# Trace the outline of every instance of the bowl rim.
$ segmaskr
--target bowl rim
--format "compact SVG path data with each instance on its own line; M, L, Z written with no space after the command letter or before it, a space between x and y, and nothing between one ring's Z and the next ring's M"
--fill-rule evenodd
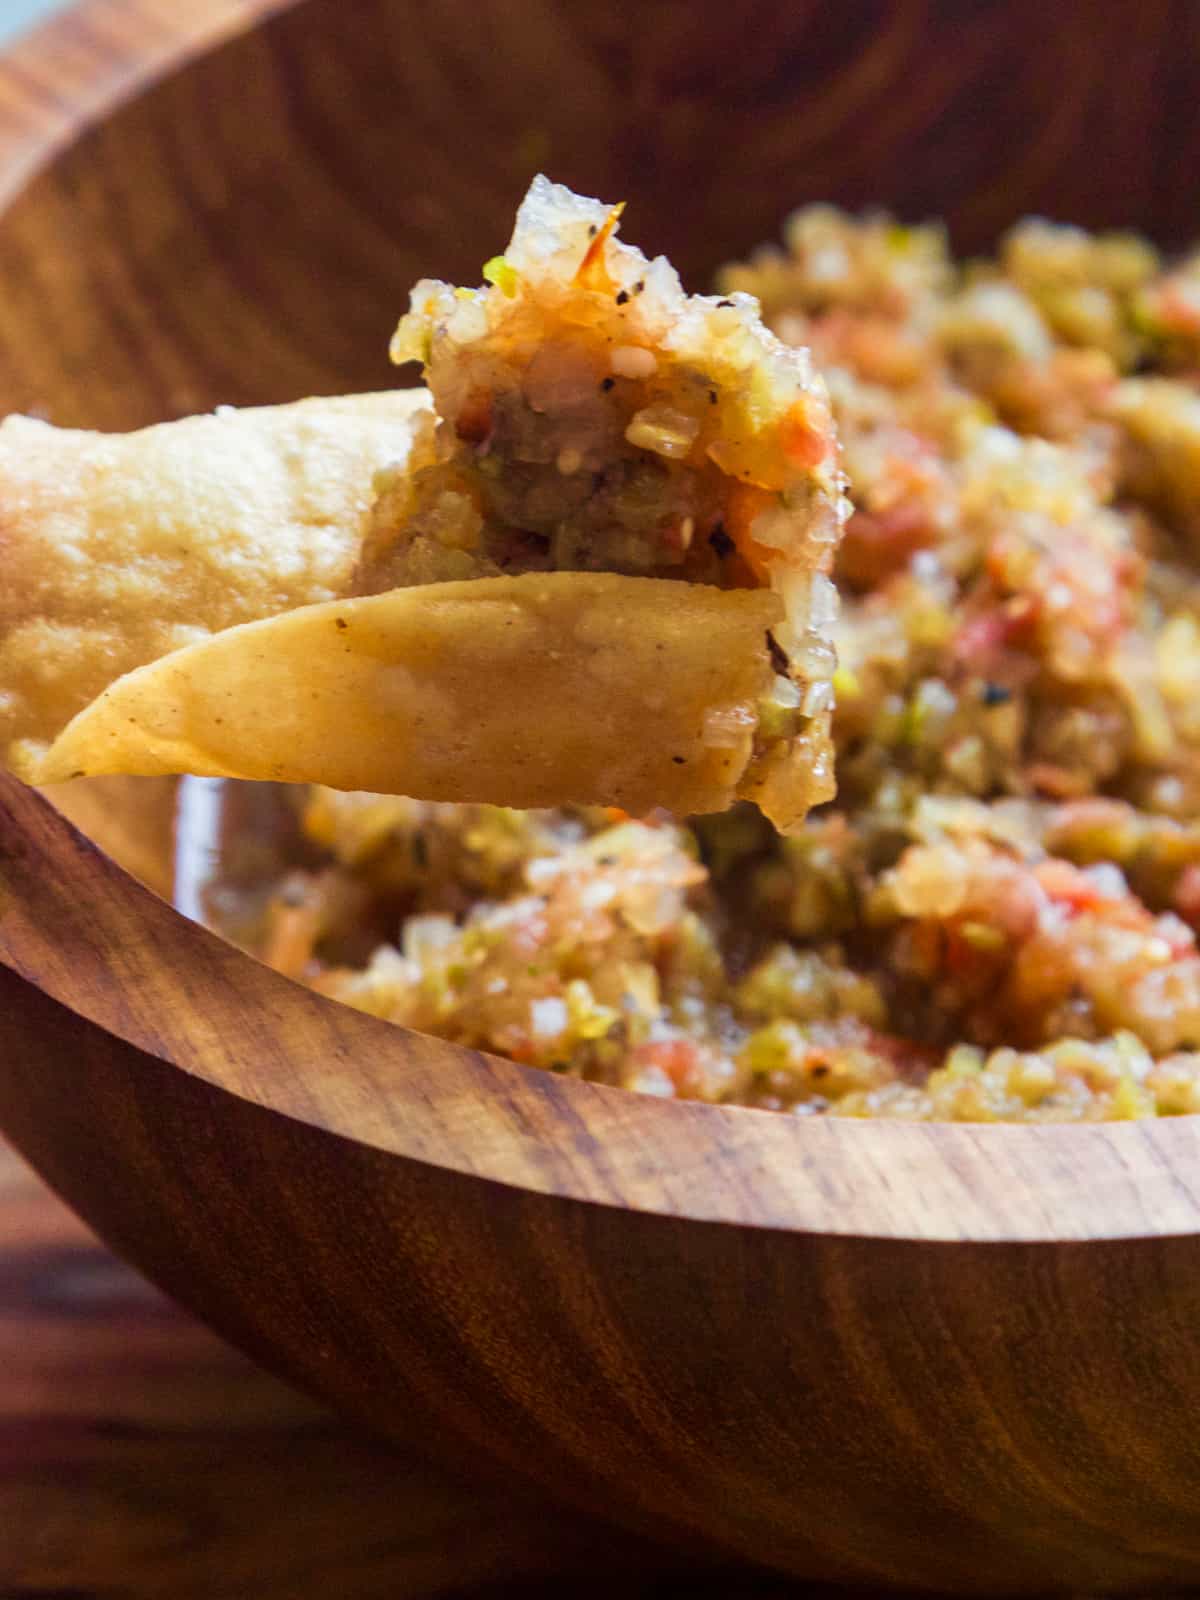
M0 214L43 167L85 131L162 76L247 31L273 15L303 4L305 0L75 0L14 38L0 52Z
M1187 1180L1200 1169L1200 1116L1123 1123L1029 1124L925 1123L789 1116L746 1108L663 1100L523 1066L376 1019L285 978L182 914L129 875L55 810L48 798L0 774L0 962L82 1020L163 1064L265 1109L399 1159L556 1199L687 1221L813 1236L933 1243L1051 1244L1167 1238L1200 1233L1200 1198Z

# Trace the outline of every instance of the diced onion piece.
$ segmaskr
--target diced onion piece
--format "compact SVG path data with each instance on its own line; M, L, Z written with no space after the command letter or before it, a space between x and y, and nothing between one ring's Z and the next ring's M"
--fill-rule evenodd
M699 425L695 419L665 404L654 404L636 412L625 430L625 439L636 447L649 450L669 459L684 459L689 453L699 431Z
M615 375L631 379L646 379L652 377L657 370L657 360L652 351L642 346L616 346L612 351L610 361L612 371Z

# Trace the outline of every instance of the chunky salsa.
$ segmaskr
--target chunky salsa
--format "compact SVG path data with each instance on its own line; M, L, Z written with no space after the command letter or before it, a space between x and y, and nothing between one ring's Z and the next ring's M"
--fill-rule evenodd
M991 260L956 262L943 229L812 206L788 220L784 240L723 271L718 292L754 295L782 341L810 348L829 385L854 507L834 572L841 598L833 728L839 794L785 838L751 807L692 821L589 809L528 813L315 790L295 794L297 847L273 864L229 928L280 970L379 1016L537 1066L654 1094L812 1114L980 1120L1118 1118L1200 1111L1200 317L1200 256L1168 264L1142 239L1029 220L1014 228ZM705 524L704 562L733 556ZM665 446L676 420L653 422ZM504 518L529 521L522 499Z

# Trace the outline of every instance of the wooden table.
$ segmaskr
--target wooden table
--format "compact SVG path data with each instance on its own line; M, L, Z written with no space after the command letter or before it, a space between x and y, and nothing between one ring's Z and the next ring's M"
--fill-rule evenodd
M463 1484L340 1427L320 1409L253 1366L176 1308L106 1250L6 1147L0 1145L0 1594L160 1596L183 1600L223 1596L411 1596L574 1566L595 1537L573 1522L532 1515L528 1503L502 1489Z
M9 1149L0 1143L0 1597L126 1600L327 1600L411 1600L436 1595L507 1597L619 1595L625 1600L676 1593L662 1557L493 1483L467 1483L344 1428L314 1404L262 1372L177 1308L110 1254ZM771 1593L776 1587L720 1582L714 1594ZM678 1592L696 1596L695 1580L682 1580Z

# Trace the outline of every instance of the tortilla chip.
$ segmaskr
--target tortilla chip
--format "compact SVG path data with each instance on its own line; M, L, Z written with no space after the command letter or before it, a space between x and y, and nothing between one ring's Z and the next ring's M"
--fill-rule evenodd
M416 284L391 346L395 361L418 361L435 403L403 472L383 474L354 588L361 595L416 584L543 570L598 570L732 588L770 588L780 595L785 613L774 633L778 687L774 713L761 721L750 792L777 825L790 828L812 806L832 798L833 623L838 598L829 573L848 509L829 395L807 349L783 344L763 326L757 301L742 293L720 298L686 294L674 268L615 238L621 209L577 194L538 175L522 202L507 250L484 267L487 284L474 288L426 279Z
M121 435L62 430L26 417L12 416L0 426L0 759L17 760L16 741L48 741L114 679L135 667L236 624L333 598L349 588L377 471L406 460L414 415L429 406L426 391L412 390L217 413Z
M76 717L43 759L27 760L21 774L36 784L107 773L177 773L324 784L339 789L388 792L437 801L488 802L524 808L603 801L642 815L659 806L684 814L721 810L731 804L750 762L760 702L774 679L765 632L779 621L783 606L775 594L607 574L547 573L431 585L308 607L226 631L123 677Z

